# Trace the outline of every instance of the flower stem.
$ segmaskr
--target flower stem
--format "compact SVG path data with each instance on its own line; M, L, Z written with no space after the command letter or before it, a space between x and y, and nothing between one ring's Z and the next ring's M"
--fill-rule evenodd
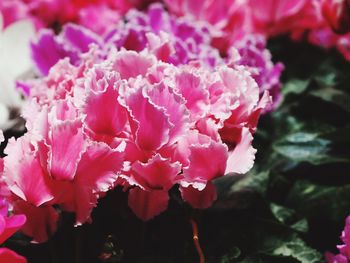
M197 223L192 219L191 218L190 222L192 226L193 236L194 245L195 245L197 252L199 256L200 261L198 262L202 263L205 263L205 257L200 245L199 241L198 230Z

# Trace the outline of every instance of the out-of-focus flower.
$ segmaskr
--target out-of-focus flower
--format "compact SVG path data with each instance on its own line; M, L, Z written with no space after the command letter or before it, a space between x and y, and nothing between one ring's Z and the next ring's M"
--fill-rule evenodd
M74 0L2 0L0 4L0 11L5 15L5 27L12 22L23 19L31 19L35 24L37 28L48 27L58 28L68 22L72 22L84 25L97 33L102 34L109 30L109 26L114 26L120 19L123 14L133 7L142 7L146 1L130 0Z
M324 255L328 263L345 263L349 262L350 258L350 217L349 215L346 219L345 224L344 230L343 230L341 235L341 239L343 243L342 245L338 245L337 248L338 248L340 253L336 255L331 254L333 253L328 252Z
M329 252L326 252L325 254L325 258L327 262L328 263L348 263L348 261L346 257L344 255L340 254L335 255Z
M274 110L278 106L282 99L281 92L281 86L280 77L284 67L282 63L273 64L272 60L272 56L270 52L266 49L266 41L264 37L260 35L251 35L246 37L242 40L237 43L236 46L241 57L237 64L246 65L251 70L252 76L255 80L259 86L261 96L267 89L272 97L273 104L269 105L272 107L265 109L267 110Z
M322 13L324 17L333 30L337 33L342 34L346 33L350 31L350 1L346 0L323 0L322 3Z
M271 60L271 56L265 47L265 40L263 36L253 35L238 42L233 46L228 58L221 57L218 50L211 45L213 39L211 26L205 22L197 22L188 17L178 18L167 13L160 4L152 4L145 13L132 9L125 16L126 22L122 21L103 38L83 27L68 23L57 37L52 31L45 30L41 31L37 40L32 43L33 58L40 72L46 76L50 69L60 59L67 57L73 65L77 65L81 60L82 54L89 50L89 45L94 44L98 46L99 55L103 60L111 48L125 49L139 51L146 49L156 55L158 59L175 65L193 63L197 63L203 66L211 68L226 64L243 65L249 67L253 77L258 83L261 96L266 89L270 91L274 101L273 109L278 105L280 98L280 76L283 66L279 63L274 65ZM241 58L239 62L231 54L239 56L233 47L238 48Z
M34 28L31 21L25 20L16 22L3 29L3 22L1 12L0 14L0 128L5 129L11 128L16 122L15 120L10 120L10 110L22 107L21 106L21 98L20 94L16 88L16 81L22 77L31 69L32 65L30 55L30 48L29 44L31 39L34 35Z

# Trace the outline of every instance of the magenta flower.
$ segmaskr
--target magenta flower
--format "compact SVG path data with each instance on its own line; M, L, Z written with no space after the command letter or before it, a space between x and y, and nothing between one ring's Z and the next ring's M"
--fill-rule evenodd
M264 91L268 90L273 102L270 109L266 110L274 110L278 106L282 99L281 92L281 86L280 77L284 67L282 63L273 64L271 58L271 54L265 47L266 45L264 36L259 35L255 35L253 36L249 36L238 42L236 45L241 56L241 57L238 63L246 66L250 68L253 77L257 83L260 89L260 93L263 94Z
M338 248L340 253L336 255L333 255L333 254L329 252L325 253L325 257L328 263L347 263L350 259L350 217L349 215L346 219L345 224L344 230L343 230L340 238L344 244L336 246Z

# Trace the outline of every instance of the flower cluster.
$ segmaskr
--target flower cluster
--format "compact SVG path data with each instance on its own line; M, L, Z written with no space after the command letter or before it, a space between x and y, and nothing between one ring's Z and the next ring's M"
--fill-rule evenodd
M25 19L31 19L37 28L46 27L56 27L68 22L74 22L85 26L98 33L103 33L120 20L122 15L129 9L136 6L142 7L144 1L136 0L91 0L87 1L83 0L62 0L58 1L54 0L2 0L0 3L0 10L3 14L5 27L10 24L18 20Z
M329 252L326 253L326 259L328 263L345 263L349 262L350 258L350 217L349 215L346 219L344 230L342 231L341 240L342 240L344 244L340 245L337 246L340 252L339 254L335 255Z
M216 192L211 180L229 173L246 173L253 166L255 151L251 144L260 113L271 101L266 91L260 99L258 86L245 67L237 65L233 67L222 66L213 71L197 64L178 66L163 62L146 50L139 53L134 51L112 51L103 62L93 60L97 57L96 49L92 48L79 66L72 66L66 58L54 66L47 77L31 82L30 101L24 111L28 132L18 140L11 139L6 149L4 177L11 192L15 211L26 214L29 220L22 230L37 241L44 241L55 229L58 216L55 209L58 205L63 210L76 213L76 223L80 224L89 220L92 209L104 193L117 185L122 185L129 190L129 205L138 217L147 220L166 210L169 198L168 190L178 184L183 200L196 208L208 208L216 198Z
M89 50L89 45L94 44L98 46L100 59L104 59L110 50L114 48L141 51L146 49L162 61L176 65L194 63L198 63L203 66L213 68L226 64L237 63L249 67L253 77L257 82L260 89L260 95L269 90L274 102L272 109L276 107L281 100L280 89L280 76L284 66L280 63L273 65L271 58L271 54L266 48L265 38L261 35L252 35L244 38L235 45L238 51L231 47L226 57L221 57L218 50L211 45L215 36L219 31L214 32L212 27L207 23L194 21L189 17L178 18L167 13L161 4L152 4L145 13L132 8L125 16L125 21L121 21L118 25L105 35L101 37L84 27L72 24L67 24L59 35L55 35L53 31L47 30L41 31L37 40L32 43L32 54L36 65L41 74L47 75L51 67L56 64L59 60L67 57L73 65L78 65L81 61L81 55Z
M349 27L350 21L349 14L350 4L348 0L222 0L220 3L209 0L202 1L200 4L195 1L189 0L165 0L166 5L172 13L182 16L186 14L194 17L198 20L203 20L208 22L222 31L221 36L218 36L215 42L217 46L224 51L237 41L241 40L249 33L258 33L268 37L284 34L290 34L292 38L298 40L306 36L311 43L327 48L335 47L343 54L346 59L350 60L350 38Z

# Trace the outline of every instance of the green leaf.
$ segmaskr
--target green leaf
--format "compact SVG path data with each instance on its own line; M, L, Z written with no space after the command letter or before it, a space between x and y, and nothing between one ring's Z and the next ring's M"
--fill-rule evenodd
M290 93L299 94L303 93L307 88L310 82L310 80L309 79L303 80L305 79L300 79L295 78L291 79L283 86L282 91L283 95L285 96Z
M307 217L318 218L316 217L328 218L334 222L342 222L343 220L348 214L350 210L350 184L339 186L333 186L319 185L306 180L299 180L294 184L287 197L286 204Z
M337 156L329 154L331 142L328 140L321 138L320 134L315 133L299 132L295 132L297 133L290 134L286 136L279 141L274 144L273 147L274 150L281 155L297 163L302 162L307 162L316 165L324 164L328 163L345 162L349 162L350 160L348 158L344 158Z
M350 113L350 95L340 90L333 88L327 87L329 88L325 88L317 90L311 91L310 94L323 100L334 104L338 106L347 112Z
M274 203L271 203L270 206L272 212L275 217L282 223L287 224L287 221L291 219L295 214L295 211L292 210L282 206L278 205Z
M322 259L322 255L318 252L310 247L306 246L305 242L302 239L295 237L293 239L288 242L284 242L279 244L271 253L273 255L279 256L292 257L296 259L301 263L315 263L324 262Z
M232 247L234 248L230 249L229 253L225 255L221 258L221 263L227 263L234 262L239 258L241 254L241 250L237 247Z
M304 218L291 225L291 228L299 232L306 233L308 230L309 229L307 220Z
M237 175L229 175L218 179L214 181L217 189L218 195L218 199L210 209L215 210L226 210L234 208L239 209L245 208L249 207L252 202L256 199L257 195L264 195L267 188L269 171L266 171L258 173L254 171L252 171L243 176Z

